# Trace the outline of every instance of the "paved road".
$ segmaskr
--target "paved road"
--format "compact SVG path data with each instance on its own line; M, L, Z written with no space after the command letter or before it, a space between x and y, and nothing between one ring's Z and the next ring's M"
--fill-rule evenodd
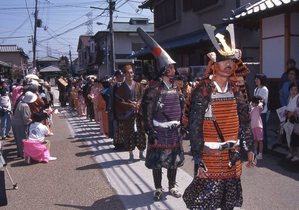
M54 117L55 124L54 131L55 135L50 138L52 145L52 155L57 156L59 160L44 164L37 164L27 165L21 160L15 157L15 146L12 140L6 141L5 150L9 169L14 179L19 185L19 190L7 190L9 205L3 209L34 209L101 209L105 210L140 209L182 210L186 209L182 199L174 199L166 193L165 199L161 202L153 202L153 183L150 171L144 166L144 162L137 159L137 151L135 151L136 161L131 164L127 163L128 154L124 152L114 152L111 144L112 140L99 135L99 127L95 122L91 122L68 111L63 111ZM271 152L266 154L263 160L259 161L257 167L250 170L244 167L242 179L244 200L243 209L255 209L260 210L269 209L294 210L299 209L299 164L286 161L283 154L284 150L278 149L283 153ZM188 154L189 148L188 140L184 144L186 155L186 163L178 172L178 187L182 192L191 181L193 170L191 158ZM166 173L163 177L163 186L167 190ZM6 188L11 188L11 184L6 176ZM272 143L276 140L274 134L270 134Z
M4 149L4 154L7 158L8 168L15 182L18 182L19 190L12 190L12 185L6 175L6 183L9 206L0 208L6 210L39 210L44 209L48 210L73 209L102 209L121 210L125 208L122 203L111 186L103 171L92 157L93 153L83 143L84 139L75 138L63 114L59 114L54 117L55 126L54 129L54 136L50 137L51 145L51 153L59 159L52 161L46 164L41 163L37 164L26 165L23 160L16 158L15 146L12 140L6 142ZM93 166L98 165L97 170L87 170L89 166Z
M98 162L94 164L84 166L79 170L97 170L100 168L104 171L111 185L116 191L119 197L123 202L126 209L154 209L158 210L175 209L186 209L184 202L180 199L174 198L166 193L165 199L161 202L153 202L153 196L154 186L151 173L144 165L144 161L140 161L138 158L138 151L134 150L135 160L132 164L127 164L128 152L117 152L113 151L112 140L99 135L100 132L99 127L96 122L91 122L82 117L78 117L69 113L65 113L72 128L74 128L74 133L78 134L75 138L84 138L86 146L93 152L92 156ZM177 177L177 181L179 184L178 189L183 191L191 181L192 177L180 168ZM162 180L163 186L166 190L168 185L167 182L166 174L165 172Z
M95 122L89 122L74 115L67 113L65 114L69 120L71 127L75 128L74 132L78 133L82 132L92 139L85 141L93 152L93 156L104 171L109 180L111 185L116 191L123 203L126 209L175 209L182 210L186 209L184 204L181 199L175 199L170 196L166 196L166 200L154 203L152 199L153 185L152 177L150 171L145 168L143 161L136 160L133 164L127 164L128 153L124 152L113 152L111 144L111 139L101 137L101 140L97 140L99 129ZM256 168L250 170L243 165L243 175L242 179L244 200L243 209L299 209L299 200L296 199L299 192L299 167L298 163L291 163L284 159L284 153L270 152L264 155L264 159L259 161ZM186 153L186 163L178 172L178 187L182 192L192 179L193 167L191 158L188 153L189 149L189 143L185 140L184 145ZM84 169L98 169L98 164L84 167ZM164 173L163 186L167 187L166 179ZM137 149L134 154L137 156ZM79 135L75 137L81 138Z

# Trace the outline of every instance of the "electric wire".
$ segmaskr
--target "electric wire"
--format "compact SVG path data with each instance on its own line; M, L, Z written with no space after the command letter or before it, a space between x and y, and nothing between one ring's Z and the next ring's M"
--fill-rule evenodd
M28 7L27 0L25 0L26 8L27 13L30 21L32 32L33 30L33 25L29 11Z
M54 3L49 1L45 2L40 1L40 16L44 18L43 23L46 27L46 34L38 36L39 40L37 40L38 46L41 47L43 43L52 40L56 40L51 45L52 47L58 45L63 46L70 45L71 41L79 38L67 38L67 40L62 38L65 35L81 27L86 25L90 20L85 21L79 24L76 24L79 20L85 17L86 13L78 17L62 26L61 25L61 18L58 17L62 14L65 16L73 16L79 14L72 9L78 8L76 9L85 8L90 8L89 4L97 4L97 6L107 7L107 10L102 11L98 16L91 19L94 20L98 20L100 17L102 21L106 22L109 15L108 13L109 9L109 0L99 0L97 1L92 1L77 3L75 2L70 5L65 2L62 4ZM144 1L130 0L115 0L115 6L116 6L113 20L120 18L127 18L131 17L138 12L136 7L134 7L133 3L140 3ZM32 32L33 30L32 15L30 15L30 10L35 8L28 5L27 0L25 0L25 7L20 6L6 7L0 6L0 16L3 11L9 10L15 12L13 13L18 13L18 11L26 10L28 17L30 21ZM61 26L57 29L49 29L50 21L50 16L52 22L56 22L56 17L59 18L59 23L52 23L52 25L57 25ZM125 12L122 8L125 4L131 8L135 13ZM31 36L4 36L0 38L7 38L11 39L16 38L27 38ZM120 16L119 14L128 14L129 17ZM47 13L46 17L41 15ZM70 27L73 24L77 25ZM60 32L63 28L64 30ZM73 55L76 53L72 53ZM45 46L42 47L46 48ZM38 32L41 33L41 31Z
M28 16L17 28L8 35L8 37L10 37L16 33L17 31L21 29L24 24L28 21ZM2 39L2 43L1 41L2 45L4 43L6 39Z

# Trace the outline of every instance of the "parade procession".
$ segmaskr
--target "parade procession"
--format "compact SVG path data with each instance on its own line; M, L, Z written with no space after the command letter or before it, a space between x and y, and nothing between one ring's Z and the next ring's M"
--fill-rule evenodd
M29 209L88 209L111 210L143 209L164 210L231 210L235 209L262 210L266 209L299 210L299 79L299 71L295 64L299 61L299 32L297 26L299 22L299 4L297 0L210 1L180 0L101 0L86 2L78 0L61 2L57 0L18 0L14 2L4 1L0 6L0 18L6 21L0 23L0 136L0 209L8 210Z

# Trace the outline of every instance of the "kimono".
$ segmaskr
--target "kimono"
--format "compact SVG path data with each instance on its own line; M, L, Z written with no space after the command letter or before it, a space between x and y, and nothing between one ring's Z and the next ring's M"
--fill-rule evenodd
M118 120L118 137L119 141L124 143L126 150L131 151L135 149L135 147L142 151L146 148L146 140L144 128L142 118L142 113L138 110L134 110L133 102L141 103L142 95L142 88L140 84L133 81L131 86L124 82L116 89L114 97L115 97L115 114Z

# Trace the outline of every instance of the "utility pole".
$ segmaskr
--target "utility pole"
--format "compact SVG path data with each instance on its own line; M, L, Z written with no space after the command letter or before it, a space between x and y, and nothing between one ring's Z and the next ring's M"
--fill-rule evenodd
M73 76L73 68L72 65L73 67L72 62L71 51L70 44L69 47L69 52L70 66L70 72Z
M34 29L33 44L33 70L36 66L36 41L37 25L37 0L35 0L35 5L34 20Z
M114 38L113 21L113 13L115 10L115 0L109 0L109 24L108 28L109 27L110 45L109 54L110 62L110 71L111 75L113 75L115 70L115 60L114 43ZM91 8L105 10L108 8L90 7ZM106 41L106 46L108 46L108 42ZM106 37L106 40L108 39L108 34ZM108 47L106 50L108 51Z
M110 71L111 75L113 75L115 70L115 60L114 43L114 38L113 21L113 13L115 9L115 1L113 0L109 0L109 10L110 22L109 26L110 40L110 56L111 66L110 64L111 69Z

